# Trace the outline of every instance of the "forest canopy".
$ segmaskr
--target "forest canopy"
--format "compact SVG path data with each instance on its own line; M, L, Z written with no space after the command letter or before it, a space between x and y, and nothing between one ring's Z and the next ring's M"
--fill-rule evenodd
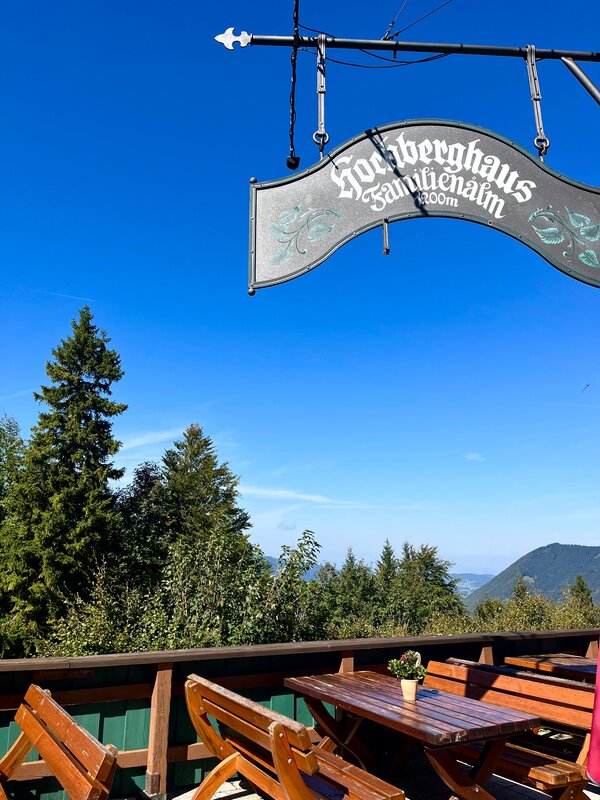
M441 557L436 547L404 541L397 552L387 540L375 565L364 563L349 549L343 564L319 563L320 546L314 533L306 529L294 546L283 546L274 564L250 538L251 519L239 503L239 479L219 457L213 442L198 423L192 423L159 461L138 464L128 484L122 485L123 471L114 464L121 444L113 436L113 422L127 407L113 399L113 390L123 376L120 357L86 305L71 325L71 333L55 347L45 369L49 382L33 395L40 406L39 418L26 441L13 417L0 417L0 554L4 567L0 577L0 648L3 656L67 656L193 647L440 633L590 627L600 625L600 613L580 575L560 602L545 599L518 579L512 598L503 602L488 598L468 615L449 561Z

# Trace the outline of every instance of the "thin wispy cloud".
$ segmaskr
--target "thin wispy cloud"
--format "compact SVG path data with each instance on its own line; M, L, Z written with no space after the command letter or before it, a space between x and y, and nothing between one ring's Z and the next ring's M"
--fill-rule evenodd
M477 452L469 452L464 454L465 460L469 461L482 462L486 460L484 456Z
M293 490L261 487L246 485L241 485L239 488L240 493L246 496L258 497L269 499L280 499L301 500L306 502L336 504L345 501L338 501L322 495L300 492Z
M92 298L85 297L68 294L56 292L41 290L33 290L42 294L70 299L79 300L86 302L94 302L96 301Z
M121 451L131 450L153 444L161 443L167 441L171 441L183 434L184 428L179 427L162 430L146 432L125 439L122 443Z
M409 511L422 508L422 504L411 504L395 506L384 506L352 500L339 500L322 495L307 493L289 489L283 489L245 485L239 485L239 493L246 497L254 497L263 499L282 500L295 500L315 504L325 509L382 510Z
M0 396L0 403L8 400L15 399L28 395L31 395L35 390L31 388L23 389L6 395Z

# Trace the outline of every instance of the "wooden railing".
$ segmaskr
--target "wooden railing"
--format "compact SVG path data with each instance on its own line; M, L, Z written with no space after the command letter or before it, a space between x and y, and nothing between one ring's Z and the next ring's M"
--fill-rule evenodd
M35 682L50 690L60 704L69 707L82 724L105 743L109 741L119 747L118 765L138 776L136 786L149 796L158 798L166 795L169 765L201 760L209 756L204 744L195 742L183 706L183 683L189 673L196 672L235 690L256 695L289 714L296 702L283 687L284 677L366 668L384 671L388 660L411 648L420 650L424 663L453 656L488 663L501 663L506 656L527 653L572 652L597 657L600 629L581 630L373 639L263 645L248 647L214 648L69 658L0 660L0 744L9 745L8 723L30 682ZM20 768L17 778L22 781L40 779L50 774L43 761L30 761ZM171 775L169 789L191 780ZM113 795L132 793L117 783Z

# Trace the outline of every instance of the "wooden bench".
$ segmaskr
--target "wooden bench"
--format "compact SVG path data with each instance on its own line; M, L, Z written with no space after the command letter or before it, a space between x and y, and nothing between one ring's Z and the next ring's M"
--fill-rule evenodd
M489 703L535 714L548 723L574 732L579 731L584 742L572 757L557 756L547 751L543 737L517 737L508 744L495 771L499 775L529 785L548 794L556 800L586 800L583 790L587 782L586 766L589 743L594 695L592 686L564 679L543 677L524 672L514 673L509 670L453 660L453 663L429 662L424 683L426 687L448 691L461 696L482 700ZM470 746L459 746L455 749L460 758L470 764L476 763L479 754L477 748Z
M33 684L29 688L22 703L16 712L15 720L22 731L11 748L0 761L0 799L7 800L4 786L34 747L52 773L72 800L106 800L115 774L117 750L111 745L104 746L85 730L58 704L51 698L50 693Z
M237 773L275 800L396 800L404 800L404 792L334 754L312 744L308 729L303 725L205 679L196 675L190 675L185 685L186 702L191 720L202 741L220 762L204 779L193 796L193 800L209 800L221 784ZM218 726L212 725L209 716L218 722Z

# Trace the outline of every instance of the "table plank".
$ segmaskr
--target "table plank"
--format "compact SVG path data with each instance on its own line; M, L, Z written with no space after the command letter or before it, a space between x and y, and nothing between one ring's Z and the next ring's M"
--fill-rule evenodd
M445 745L456 742L479 741L507 735L526 730L539 723L539 719L531 715L507 709L438 690L419 688L416 703L404 702L398 680L392 677L366 671L343 674L336 674L285 679L286 686L315 699L331 703L344 710L414 737L432 745Z
M426 708L420 708L421 713L444 723L445 728L455 729L459 726L468 728L473 726L473 713L475 709L479 722L486 722L486 733L490 735L511 734L521 730L522 717L521 713L488 704L480 704L474 705L472 701L455 695L428 688L421 687L418 691L419 700L427 699ZM403 696L399 681L393 678L385 678L385 697L388 702L403 705ZM360 676L360 681L370 686L376 686L384 676L378 676L378 681L365 674ZM367 690L366 698L370 701L373 695ZM414 708L414 704L409 704Z

